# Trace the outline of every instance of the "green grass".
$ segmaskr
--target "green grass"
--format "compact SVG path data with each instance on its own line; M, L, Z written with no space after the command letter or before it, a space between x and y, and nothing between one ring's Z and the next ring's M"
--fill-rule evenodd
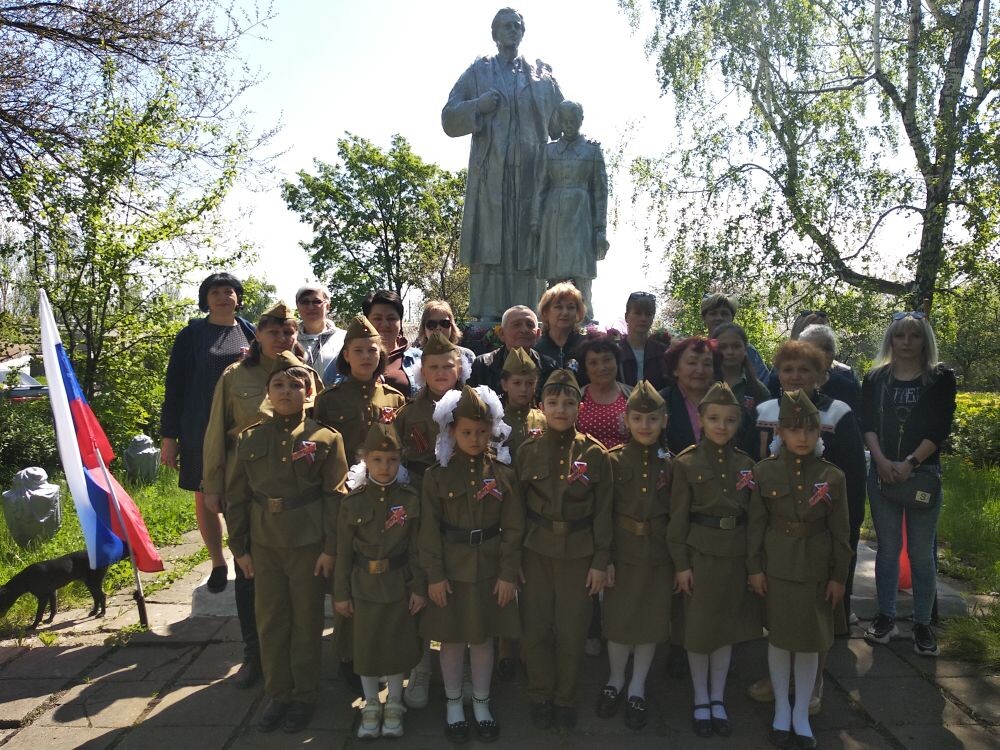
M942 571L968 580L976 591L988 593L1000 591L1000 467L976 468L968 462L953 456L944 456L942 462L945 502L938 525L939 538L947 544L946 552L942 556Z
M177 488L177 475L173 470L162 468L156 483L145 487L125 486L141 511L154 544L161 547L179 543L183 534L197 527L192 493ZM63 510L63 525L51 540L22 549L11 538L5 524L0 523L0 582L5 582L25 567L33 563L61 556L73 551L85 549L82 534L69 491L63 486L62 498ZM21 598L0 622L0 632L15 631L32 621L37 604L34 598L28 595ZM132 586L133 579L129 563L125 560L114 565L109 570L103 587L107 593ZM81 582L74 582L59 592L59 606L60 610L76 605L91 603L90 596Z
M995 600L985 607L979 608L970 616L947 621L941 631L940 640L945 654L952 657L982 664L993 669L1000 668L1000 601Z

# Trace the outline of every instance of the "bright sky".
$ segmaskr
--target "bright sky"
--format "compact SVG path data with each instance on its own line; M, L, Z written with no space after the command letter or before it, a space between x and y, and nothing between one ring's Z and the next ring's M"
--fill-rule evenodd
M399 0L287 0L275 4L278 15L264 33L267 39L249 40L241 48L251 66L258 66L266 79L245 100L261 130L280 120L284 125L275 145L283 154L278 161L278 183L261 192L236 191L227 206L241 235L255 244L261 260L252 268L235 271L262 276L277 286L279 295L290 301L300 283L313 279L307 255L296 243L310 238L310 229L285 207L278 185L301 169L312 170L312 160L336 161L336 140L349 130L387 148L391 134L402 133L420 156L453 171L467 166L471 138L449 138L441 129L440 112L455 81L477 55L496 53L489 24L504 0L423 1ZM672 104L660 97L653 64L644 54L645 35L634 35L614 0L528 0L515 4L525 17L526 33L520 51L531 61L539 57L551 66L565 97L580 101L585 110L584 134L602 143L609 166L614 152L624 146L625 165L633 156L662 154L673 125ZM628 292L662 286L661 253L657 247L646 257L634 226L627 175L620 174L611 181L618 208L618 226L609 226L610 252L599 265L593 292L596 317L606 324L621 316Z

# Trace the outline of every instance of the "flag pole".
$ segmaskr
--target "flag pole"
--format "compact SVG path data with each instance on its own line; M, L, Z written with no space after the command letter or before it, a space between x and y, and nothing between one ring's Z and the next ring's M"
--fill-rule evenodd
M148 629L148 619L142 585L137 566L132 542L129 536L128 528L124 521L119 503L110 474L95 441L94 442L94 452L99 462L107 487L113 508L121 528L125 536L125 541L131 564L136 589L134 595L137 605L140 625Z

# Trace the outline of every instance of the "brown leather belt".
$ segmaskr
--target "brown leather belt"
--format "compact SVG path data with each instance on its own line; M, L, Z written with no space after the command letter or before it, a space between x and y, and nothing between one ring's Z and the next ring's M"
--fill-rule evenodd
M369 574L378 575L401 568L408 563L408 553L402 553L391 558L375 559L368 558L355 552L354 559L355 566L366 569Z
M718 529L727 530L731 530L745 524L747 519L745 513L738 516L719 516L697 513L689 513L689 521L695 524Z
M813 536L827 530L828 526L826 518L817 519L810 521L802 522L786 519L776 518L772 523L775 529L788 536L802 537L805 538Z
M643 537L651 535L652 525L650 521L639 521L628 516L624 515L618 515L616 519L619 526L634 535Z
M501 528L499 524L487 528L473 529L467 529L453 526L444 522L440 522L440 530L445 541L450 543L463 544L467 544L471 546L479 546L484 542L497 536L501 533Z
M321 499L318 493L316 495L282 498L262 497L255 494L254 501L263 506L268 513L278 513L299 508L317 502Z
M581 518L566 521L549 519L532 510L528 509L526 514L528 519L557 535L567 535L574 532L586 529L592 527L593 516L588 516Z

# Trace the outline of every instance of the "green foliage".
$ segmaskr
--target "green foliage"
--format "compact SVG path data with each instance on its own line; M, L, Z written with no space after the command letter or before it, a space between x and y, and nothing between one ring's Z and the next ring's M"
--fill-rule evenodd
M942 461L944 500L938 526L939 537L947 544L952 574L959 571L958 562L967 572L975 590L989 592L1000 591L1000 467L977 468L966 460L953 456L945 456Z
M8 489L14 474L27 467L36 466L43 468L51 476L57 469L59 465L52 414L48 398L22 402L15 402L0 396L0 489Z
M940 639L943 651L947 656L981 664L992 669L1000 668L1000 601L994 600L984 606L976 606L969 617L958 618L947 622L941 632Z
M183 534L197 527L192 494L178 488L176 471L164 468L160 472L156 483L142 488L125 486L141 511L153 542L158 548L179 543ZM0 523L0 582L5 582L29 564L58 557L85 547L76 512L67 489L64 484L62 488L63 526L52 539L25 549L19 548L10 536L5 524ZM4 618L0 619L0 631L13 629L30 623L36 607L33 597L27 596L21 598ZM129 563L126 559L110 567L105 582L104 591L111 592L133 587L133 577ZM75 582L60 591L60 607L64 609L71 606L89 604L89 594L81 582Z
M862 3L845 0L822 4L783 0L767 3L651 0L653 29L646 47L655 58L661 87L676 102L677 130L672 149L661 157L634 160L631 170L639 198L648 201L667 246L668 262L708 251L723 265L754 266L758 289L787 285L825 286L832 296L843 290L828 286L831 279L864 292L907 298L909 310L950 285L971 279L997 259L996 225L1000 194L995 175L1000 110L995 106L998 54L993 28L981 18L989 7L986 0L932 5L933 12L909 13L910 4ZM636 27L642 24L638 0L619 0Z
M951 452L977 467L1000 467L1000 393L974 393L962 392L957 395L953 428L949 443Z
M941 359L954 368L963 388L1000 390L1000 267L989 270L985 269L974 278L947 295L940 295L934 318L935 332L938 338Z
M251 276L242 280L244 290L241 308L238 314L254 324L258 321L262 313L277 302L277 287L261 278ZM294 300L288 300L291 304Z
M458 242L464 186L464 172L454 175L420 158L401 135L393 135L388 151L362 137L348 133L338 141L338 165L314 160L315 173L298 171L298 182L285 182L282 192L288 207L313 229L314 239L301 245L310 254L313 270L331 291L331 311L339 318L357 314L363 296L378 288L390 289L403 296L411 287L420 290L426 296L447 299L456 311L467 309L467 284L458 265Z

